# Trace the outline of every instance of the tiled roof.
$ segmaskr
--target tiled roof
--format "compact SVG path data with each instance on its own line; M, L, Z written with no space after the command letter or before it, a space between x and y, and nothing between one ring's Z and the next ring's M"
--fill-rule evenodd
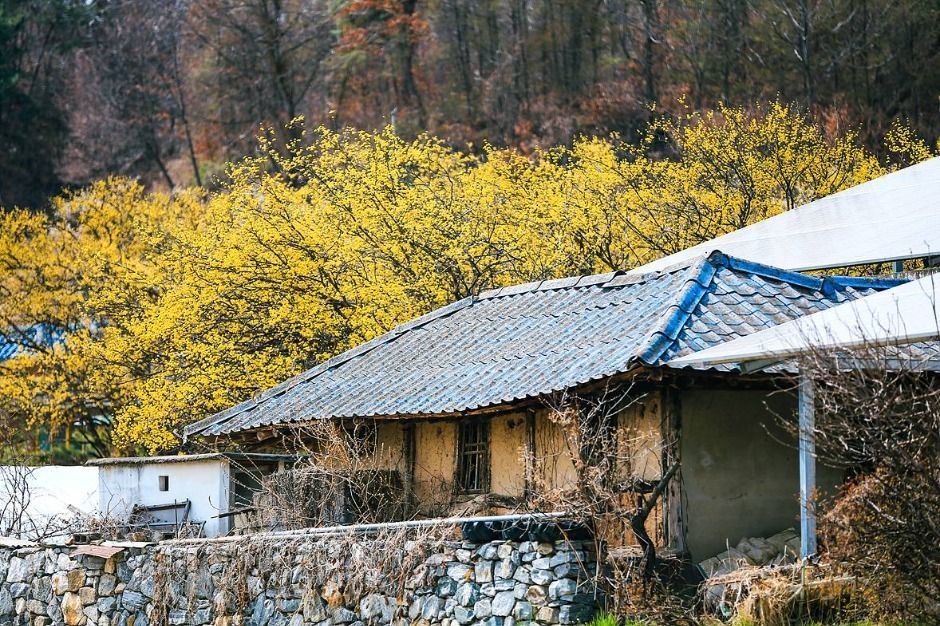
M811 277L713 253L686 266L640 276L615 273L538 282L493 290L454 303L402 325L382 336L327 361L247 401L187 427L186 435L216 436L270 425L327 418L448 414L502 404L567 389L642 366L661 366L672 358L899 284L893 280Z

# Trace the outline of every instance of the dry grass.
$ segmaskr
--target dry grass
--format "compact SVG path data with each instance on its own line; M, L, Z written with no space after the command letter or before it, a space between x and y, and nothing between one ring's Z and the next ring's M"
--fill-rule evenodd
M786 626L821 620L833 624L858 614L859 586L855 578L840 575L827 566L794 564L774 567L743 567L730 573L708 579L706 592L725 617L732 618L735 625L756 624L763 626Z

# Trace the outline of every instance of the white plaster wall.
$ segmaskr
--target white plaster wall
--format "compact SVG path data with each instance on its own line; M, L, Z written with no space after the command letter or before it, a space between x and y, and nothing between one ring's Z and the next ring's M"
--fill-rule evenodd
M127 515L135 504L148 505L164 504L189 499L191 503L189 519L193 521L206 522L205 529L206 536L212 537L227 533L229 526L228 520L215 518L218 514L229 510L229 462L225 459L211 459L197 461L118 465L105 465L100 467L99 482L99 505L101 510L118 518ZM169 477L169 491L159 491L159 478L162 474ZM162 519L172 520L174 512L170 511Z
M13 472L20 472L20 476L25 476L29 490L29 503L25 513L39 525L53 518L71 518L75 515L70 506L85 514L94 514L98 505L98 470L94 467L72 466L49 466L22 468L3 466L0 470L0 475L6 476ZM0 502L9 502L8 480L4 479L0 481Z

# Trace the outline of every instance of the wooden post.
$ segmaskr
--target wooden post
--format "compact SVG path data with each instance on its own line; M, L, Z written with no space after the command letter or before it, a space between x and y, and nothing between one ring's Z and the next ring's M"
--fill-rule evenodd
M405 502L409 515L416 502L416 479L415 475L416 465L416 426L414 422L407 422L402 425L403 432L405 459L405 475L404 479L405 495Z
M525 457L524 461L525 465L524 470L525 474L524 479L525 483L524 490L525 497L531 497L535 489L535 459L536 451L535 447L536 431L536 414L534 408L527 408L525 415L525 444L524 451Z
M801 558L807 559L817 552L816 531L816 520L813 500L816 486L816 458L814 432L815 428L815 409L814 404L815 392L813 380L805 374L801 374L799 384L799 445L800 493Z
M678 391L670 387L666 387L659 397L661 416L662 470L664 476L673 464L678 466L674 476L669 482L664 496L663 517L663 526L667 545L681 555L687 551L683 502L683 485L681 467L681 397Z

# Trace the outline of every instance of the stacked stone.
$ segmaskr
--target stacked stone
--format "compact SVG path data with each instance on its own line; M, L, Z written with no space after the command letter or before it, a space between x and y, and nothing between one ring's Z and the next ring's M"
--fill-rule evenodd
M0 623L27 626L136 626L147 626L148 598L131 590L130 584L135 574L144 588L146 568L134 570L133 565L117 559L104 559L87 555L71 558L68 546L34 547L0 551ZM148 559L139 556L130 558L149 563ZM139 600L135 606L135 595Z
M302 549L276 557L271 571L234 572L238 545L207 542L200 546L129 547L108 560L87 555L70 557L70 546L0 549L0 625L33 626L157 626L162 624L197 626L520 626L524 624L565 625L589 621L596 603L592 575L596 565L592 542L532 542L448 543L408 575L404 588L389 596L379 592L386 581L377 581L374 591L356 598L332 580L311 591ZM232 579L245 574L247 600L235 597ZM164 565L156 568L158 557Z
M592 543L579 541L547 543L506 541L486 543L480 546L466 542L451 553L438 554L426 564L433 570L421 573L408 582L412 594L407 613L411 624L451 626L512 626L532 622L540 624L574 624L590 620L596 601L592 575L596 566ZM432 580L432 585L422 585L422 578Z

